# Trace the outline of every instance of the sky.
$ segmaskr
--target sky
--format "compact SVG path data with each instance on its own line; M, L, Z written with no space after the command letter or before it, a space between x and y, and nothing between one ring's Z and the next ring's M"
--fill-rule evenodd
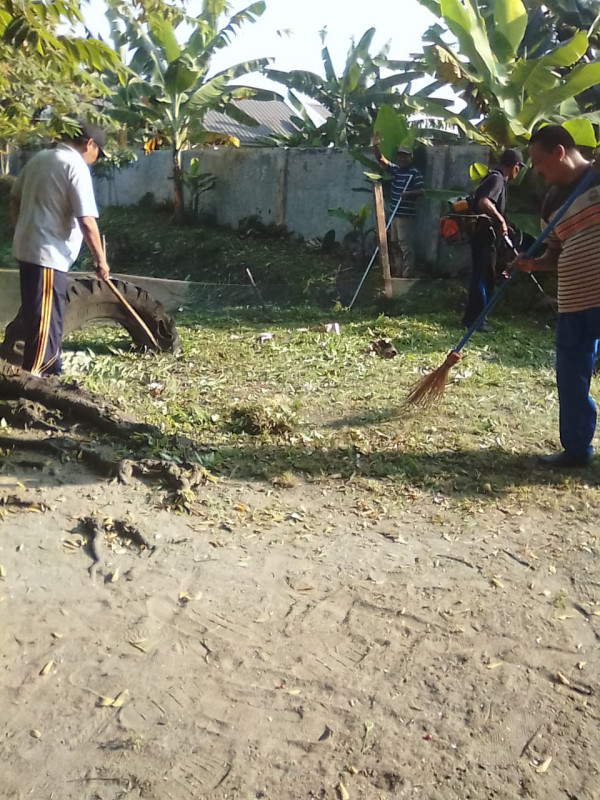
M343 69L346 55L352 36L357 41L368 28L375 27L377 32L371 49L372 55L388 41L392 42L388 57L398 60L407 59L411 53L420 51L422 33L434 22L434 16L414 0L266 0L267 9L257 22L242 27L230 46L218 53L213 62L213 72L250 59L265 57L275 58L273 68L286 71L300 69L323 74L319 31L327 27L327 43L338 75ZM83 8L86 23L94 33L108 34L102 0L90 0ZM232 10L237 11L249 5L251 0L244 2L231 2ZM245 84L265 85L261 79L246 79ZM288 36L277 33L288 29L292 32Z

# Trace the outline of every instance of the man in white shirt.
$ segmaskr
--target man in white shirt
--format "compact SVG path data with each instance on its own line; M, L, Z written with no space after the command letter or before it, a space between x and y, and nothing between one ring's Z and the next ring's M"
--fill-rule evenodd
M98 212L89 168L98 158L104 156L105 132L87 123L81 123L79 136L64 141L55 148L37 153L22 169L11 191L10 208L15 230L13 242L13 254L19 263L22 309L26 324L23 368L37 375L60 374L63 319L63 311L67 289L67 274L85 241L93 256L96 273L103 281L108 278L109 272L97 224Z

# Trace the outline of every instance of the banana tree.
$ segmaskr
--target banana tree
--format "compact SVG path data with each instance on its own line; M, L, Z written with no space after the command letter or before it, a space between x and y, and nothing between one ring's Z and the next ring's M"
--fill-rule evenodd
M497 0L493 3L473 0L418 0L422 4L438 15L443 25L435 24L424 36L425 45L421 66L438 81L451 85L466 105L460 116L468 120L478 120L477 128L484 140L495 146L509 146L528 138L534 127L543 121L561 122L568 118L596 116L583 113L572 98L600 82L600 61L584 61L590 42L587 31L577 31L566 41L553 44L543 55L534 57L521 47L528 25L528 12L522 0ZM453 34L456 44L448 44L445 35L448 30Z
M209 76L211 61L216 52L228 45L231 39L244 24L255 22L265 9L265 2L255 2L232 16L224 27L219 28L219 20L225 5L222 0L204 0L201 14L195 17L175 16L148 10L141 16L127 0L108 0L111 34L117 48L132 53L129 63L130 77L116 92L112 116L121 123L151 129L154 135L169 143L172 153L173 202L175 219L181 220L184 213L183 189L184 185L181 154L186 145L206 142L214 133L206 130L201 122L208 110L218 110L246 125L257 125L256 121L236 105L237 100L249 98L272 99L279 97L276 93L233 84L242 76L265 69L271 59L265 58L244 62ZM179 44L181 28L184 23L193 27L185 44Z
M323 145L343 146L367 143L379 106L384 103L401 110L405 108L404 95L397 91L400 86L406 87L423 74L413 69L411 62L396 62L388 59L389 46L385 46L379 53L371 56L370 51L376 28L370 28L361 37L358 43L351 43L343 72L338 75L335 70L329 50L325 43L327 34L325 30L321 32L324 77L313 72L298 70L287 72L270 69L266 71L267 77L288 88L288 99L299 114L295 122L300 135L305 132L305 138ZM321 104L329 113L328 119L316 130L304 111L301 96L307 96ZM392 73L382 78L382 69Z

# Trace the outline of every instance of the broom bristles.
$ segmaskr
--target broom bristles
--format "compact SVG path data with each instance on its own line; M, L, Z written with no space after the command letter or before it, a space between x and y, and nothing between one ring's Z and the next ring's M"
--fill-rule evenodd
M461 360L460 354L455 351L451 351L446 358L443 364L425 376L412 386L405 400L405 405L414 405L424 407L428 407L438 402L444 394L448 376L451 368Z

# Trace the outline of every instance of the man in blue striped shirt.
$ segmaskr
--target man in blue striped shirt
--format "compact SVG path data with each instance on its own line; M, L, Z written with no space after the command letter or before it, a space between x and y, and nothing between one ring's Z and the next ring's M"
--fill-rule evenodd
M424 182L421 172L412 165L412 150L406 147L398 147L394 164L383 156L379 148L380 139L376 134L371 141L374 154L379 162L392 176L390 211L394 216L390 229L390 246L391 274L396 277L410 278L415 276L415 256L413 242L413 220L415 215L417 199L424 194Z

